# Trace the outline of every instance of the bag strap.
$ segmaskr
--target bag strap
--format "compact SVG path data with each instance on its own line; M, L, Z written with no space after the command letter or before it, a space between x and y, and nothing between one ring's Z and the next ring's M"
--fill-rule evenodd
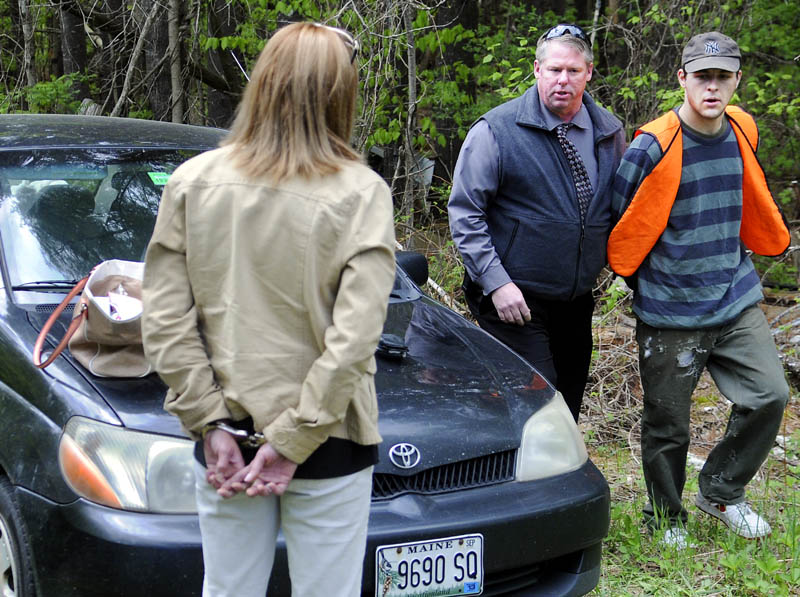
M41 362L41 353L47 335L55 322L73 298L82 292L88 280L88 275L78 282L52 313L40 331L34 346L33 355L33 363L37 368L44 369L58 357L87 315L87 306L85 302L80 301L80 310L77 316L74 316L64 336L45 362Z

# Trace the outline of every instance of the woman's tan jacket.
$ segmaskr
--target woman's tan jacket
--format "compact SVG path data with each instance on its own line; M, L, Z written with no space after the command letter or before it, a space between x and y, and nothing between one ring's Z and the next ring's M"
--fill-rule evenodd
M242 419L249 414L277 452L299 464L331 435L367 445L379 443L377 403L373 378L375 368L374 352L381 333L395 274L392 200L388 187L380 177L364 165L353 163L335 174L311 180L294 180L275 186L245 178L230 165L230 146L205 153L179 166L166 185L145 265L143 335L146 353L169 388L164 409L179 417L184 428L196 438L206 423L222 418Z

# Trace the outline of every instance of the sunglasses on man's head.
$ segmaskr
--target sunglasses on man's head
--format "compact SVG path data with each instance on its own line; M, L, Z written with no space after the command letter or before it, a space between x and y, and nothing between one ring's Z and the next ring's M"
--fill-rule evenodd
M548 40L564 36L565 35L571 35L589 44L589 39L583 29L576 25L568 24L560 24L553 27L545 34L544 39Z
M356 39L348 32L339 28L317 23L314 23L315 26L323 28L332 31L338 35L349 49L352 51L350 62L352 65L360 49L360 45Z

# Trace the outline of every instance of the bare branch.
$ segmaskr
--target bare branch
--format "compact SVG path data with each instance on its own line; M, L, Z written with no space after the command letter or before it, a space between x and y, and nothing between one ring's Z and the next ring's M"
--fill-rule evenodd
M161 11L165 7L159 2L155 2L152 7L146 19L130 60L129 66L127 70L121 94L116 104L111 112L110 116L118 116L121 112L122 108L128 99L128 95L135 66L141 54L147 34Z

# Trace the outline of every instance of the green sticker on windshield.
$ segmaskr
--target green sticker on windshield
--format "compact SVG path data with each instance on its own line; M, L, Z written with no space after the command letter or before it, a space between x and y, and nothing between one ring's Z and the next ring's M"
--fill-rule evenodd
M158 186L162 186L166 185L170 175L168 173L160 172L148 172L149 177L154 184Z

